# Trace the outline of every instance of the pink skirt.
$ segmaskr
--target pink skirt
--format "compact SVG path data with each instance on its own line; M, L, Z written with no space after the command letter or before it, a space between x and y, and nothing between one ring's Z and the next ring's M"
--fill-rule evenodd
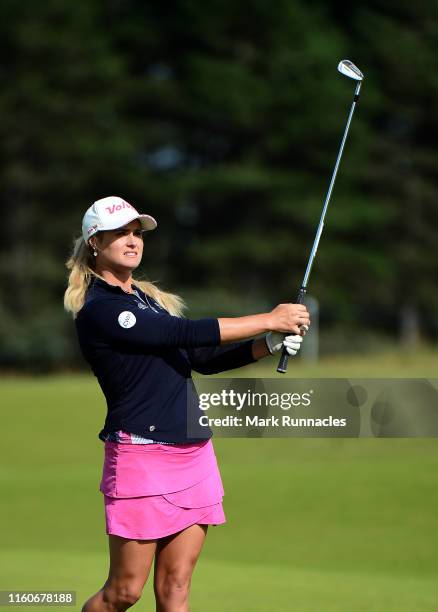
M143 445L105 442L105 459L100 489L104 495L107 534L117 535L128 539L153 540L176 533L194 524L205 524L218 525L226 522L222 504L224 491L211 439L197 444L173 445L147 444Z

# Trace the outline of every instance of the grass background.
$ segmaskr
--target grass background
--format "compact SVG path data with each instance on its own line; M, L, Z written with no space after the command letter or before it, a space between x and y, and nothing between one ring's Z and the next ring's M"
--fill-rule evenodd
M438 442L434 439L214 439L226 491L224 505L228 521L225 526L211 528L193 582L191 604L192 611L299 611L306 612L383 611L434 611L438 609ZM3 459L0 466L1 506L0 590L76 590L79 605L102 585L109 570L102 499L98 489L104 445L96 438L105 414L105 402L96 381L89 375L66 374L62 376L37 378L7 377L0 379ZM436 377L437 352L427 350L412 356L385 354L371 358L363 357L325 360L313 366L293 361L287 375L299 377ZM270 359L232 375L274 377L276 360ZM137 609L154 610L151 581Z

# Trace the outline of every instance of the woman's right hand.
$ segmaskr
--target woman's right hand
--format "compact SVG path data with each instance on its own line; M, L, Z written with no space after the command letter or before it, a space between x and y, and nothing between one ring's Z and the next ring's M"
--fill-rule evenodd
M269 328L269 331L280 332L286 334L292 332L296 334L301 334L302 332L301 327L310 325L310 320L309 313L305 305L301 304L280 304L273 309L268 315L267 319Z

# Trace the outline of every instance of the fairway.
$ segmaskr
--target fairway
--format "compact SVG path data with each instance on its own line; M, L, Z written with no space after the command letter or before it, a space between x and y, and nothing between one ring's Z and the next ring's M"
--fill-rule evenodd
M438 442L433 439L250 439L216 439L215 444L226 492L224 506L228 521L225 526L211 528L193 581L192 610L257 612L276 610L308 612L381 611L431 611L437 609L438 533ZM3 427L7 435L3 442L3 461L0 473L3 501L1 508L2 536L0 590L77 590L78 605L101 586L107 576L107 539L104 532L102 499L98 490L103 446L97 437L105 412L104 399L94 379L88 375L42 378L6 378L0 381L3 407ZM150 583L136 609L154 610ZM397 364L388 375L419 375ZM344 376L356 374L363 364L350 360L351 373L343 369ZM304 367L297 362L297 375L305 377ZM375 361L363 375L373 375Z

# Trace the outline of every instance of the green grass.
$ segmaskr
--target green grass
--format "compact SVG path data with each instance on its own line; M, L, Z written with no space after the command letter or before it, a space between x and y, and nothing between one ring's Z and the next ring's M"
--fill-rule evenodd
M434 439L215 439L215 445L226 492L224 503L228 524L211 529L192 584L192 611L259 612L269 611L330 612L359 611L408 612L437 610L438 595L436 576L438 569L438 442ZM97 437L105 412L105 403L94 379L87 375L41 378L6 378L1 380L3 461L0 469L1 507L0 589L76 589L79 603L99 588L107 577L107 539L104 532L102 499L98 489L103 448ZM297 376L431 376L436 356L431 352L411 360L383 355L370 361L359 358L324 362L312 368L296 361L293 366ZM150 583L137 609L154 610ZM269 363L252 369L252 375L273 375Z
M407 352L400 350L389 351L374 354L331 356L326 357L315 363L306 362L300 358L290 358L286 376L294 378L368 378L391 378L416 377L437 378L438 350L431 348L424 348L418 351ZM278 361L278 357L272 357L261 360L253 366L236 371L240 377L260 377L271 378L277 376L276 369Z

